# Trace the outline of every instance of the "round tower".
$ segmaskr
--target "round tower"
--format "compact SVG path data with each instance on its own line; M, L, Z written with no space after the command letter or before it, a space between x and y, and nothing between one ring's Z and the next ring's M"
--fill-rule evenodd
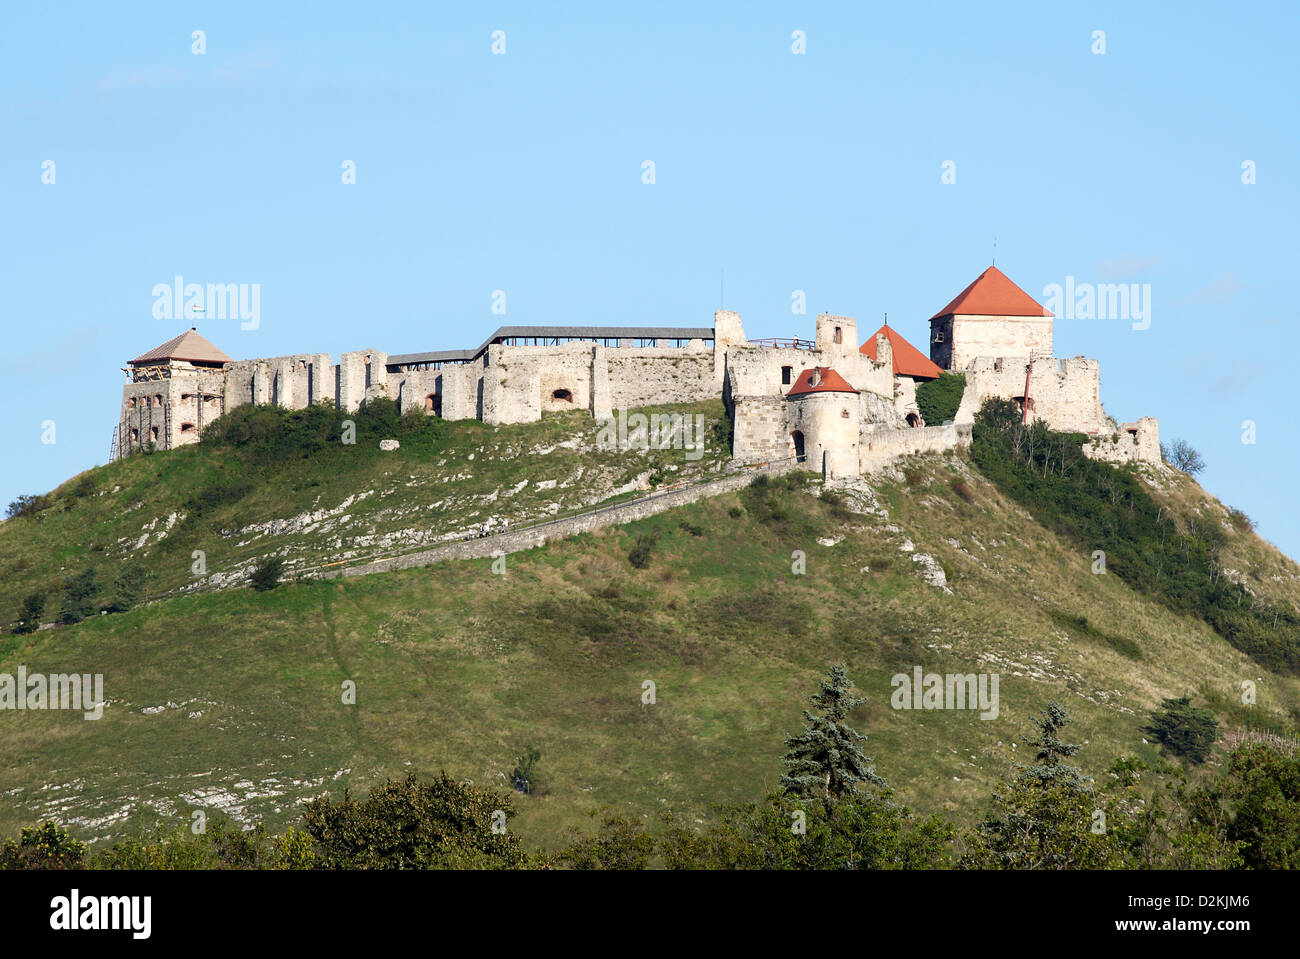
M822 472L826 480L853 478L860 474L859 452L861 411L858 391L831 367L815 367L801 372L787 395L788 423L794 453L808 469Z

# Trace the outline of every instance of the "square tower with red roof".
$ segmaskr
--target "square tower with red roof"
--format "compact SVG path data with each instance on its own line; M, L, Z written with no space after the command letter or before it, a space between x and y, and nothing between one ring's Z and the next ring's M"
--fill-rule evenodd
M1053 314L1038 303L995 267L991 265L946 306L931 318L930 359L944 370L961 371L976 357L1031 357L1052 355Z

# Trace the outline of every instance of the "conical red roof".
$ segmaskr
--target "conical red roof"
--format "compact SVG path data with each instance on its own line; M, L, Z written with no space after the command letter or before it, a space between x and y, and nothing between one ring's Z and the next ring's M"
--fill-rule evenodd
M938 378L943 373L941 369L888 325L884 325L867 339L860 348L860 352L877 362L877 350L876 337L882 333L891 344L893 358L892 369L894 374L926 379Z
M1051 312L1045 309L994 266L990 266L945 307L936 313L931 319L954 314L1004 316L1054 316Z
M195 362L228 363L233 362L231 358L192 328L191 329L132 360L128 363L135 365L174 359Z
M815 367L801 372L788 392L787 397L820 392L857 392L842 376L829 367ZM818 382L814 384L813 380L815 372L818 376Z

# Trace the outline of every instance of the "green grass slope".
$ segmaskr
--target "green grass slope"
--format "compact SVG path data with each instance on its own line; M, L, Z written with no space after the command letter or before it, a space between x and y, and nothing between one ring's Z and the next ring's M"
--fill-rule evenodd
M829 662L844 660L869 701L854 716L880 771L910 806L970 822L1015 760L1029 715L1056 698L1074 713L1088 771L1096 774L1122 752L1155 758L1138 729L1162 698L1187 694L1216 709L1226 724L1293 730L1300 711L1300 681L1261 669L1198 620L1178 615L1136 593L1113 575L1093 575L1089 555L1038 524L956 455L920 457L836 497L823 497L816 481L781 481L508 557L504 577L484 559L338 581L302 581L262 594L242 587L172 597L128 612L0 641L0 672L101 672L109 705L98 722L67 712L0 712L0 834L50 815L88 839L122 835L141 821L220 808L279 827L297 820L299 802L327 791L362 790L389 776L438 771L500 787L526 745L539 747L543 794L519 797L515 828L532 844L553 847L605 806L650 821L667 808L690 821L708 816L710 804L757 798L776 787L784 737L799 729L801 708ZM919 665L929 672L999 672L1001 705L995 721L968 711L897 711L889 707L890 677ZM116 463L101 484L155 497L146 513L158 514L183 497L181 463L201 450ZM1295 566L1250 532L1233 528L1228 547L1243 566L1255 562L1273 598L1296 603ZM34 524L75 563L91 547L74 545L76 508ZM1156 494L1183 508L1220 509L1186 478L1168 472ZM115 542L126 520L98 502L85 507L91 541ZM474 449L506 435L533 449L551 422L473 435ZM38 551L15 545L12 521L0 537L0 556L28 556L27 574L49 575ZM628 553L643 536L655 537L645 569L633 566ZM1238 705L1244 679L1258 682L1258 705ZM262 513L283 515L303 505L268 502ZM926 580L926 568L945 570L947 590ZM368 483L395 466L376 457ZM356 704L343 702L347 682L356 683ZM447 465L463 470L468 444Z

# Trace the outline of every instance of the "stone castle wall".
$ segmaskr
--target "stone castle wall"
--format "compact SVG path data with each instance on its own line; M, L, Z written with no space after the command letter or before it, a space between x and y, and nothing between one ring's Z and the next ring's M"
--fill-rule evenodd
M916 410L915 380L893 374L892 346L884 335L876 337L876 360L861 352L856 320L825 313L816 317L815 339L776 347L747 341L738 313L720 310L714 315L714 347L699 339L677 348L610 346L594 340L575 340L548 347L494 343L470 361L388 368L389 354L373 349L344 352L336 365L328 354L304 354L234 361L221 371L174 360L134 369L135 380L124 387L119 423L119 446L125 453L153 441L162 449L197 441L205 423L243 403L275 404L291 410L331 401L343 412L355 412L364 402L382 397L394 400L402 412L425 411L449 420L478 419L493 425L533 422L550 412L582 410L602 419L616 409L694 403L721 396L733 420L733 455L738 462L775 462L793 459L795 430L802 434L809 459L826 460L829 471L839 477L902 453L951 448L960 437L937 423L919 431L906 415ZM1056 429L1082 432L1098 438L1088 455L1114 462L1159 461L1157 424L1148 418L1125 426L1120 443L1105 440L1120 431L1101 409L1099 363L1085 358L1060 359L1032 353L1051 348L1051 318L957 316L935 321L933 329L946 330L954 364L963 359L967 386L955 422L968 426L985 398L1008 397L1024 403L1026 366L1030 415ZM857 393L786 399L786 393L800 373L812 367L832 367ZM1010 352L991 354L972 351L1005 346Z
M1044 420L1053 430L1082 432L1092 434L1111 429L1111 425L1102 408L1100 400L1100 369L1098 361L1079 357L1070 359L1007 357L985 357L973 359L965 369L965 391L955 419L960 423L973 423L975 413L987 398L1013 398L1024 401L1027 367L1030 367L1029 378L1030 418Z

